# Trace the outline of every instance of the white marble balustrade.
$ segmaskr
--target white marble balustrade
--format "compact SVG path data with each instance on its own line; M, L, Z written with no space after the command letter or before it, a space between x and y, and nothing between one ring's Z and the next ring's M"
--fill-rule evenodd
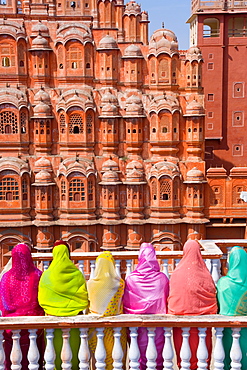
M36 342L38 328L44 327L46 335L46 346L44 354L44 369L49 370L55 369L54 329L61 328L62 332L63 344L60 356L62 362L61 369L68 370L72 369L72 352L69 339L71 327L79 327L81 343L78 354L79 370L91 370L90 353L88 342L88 328L96 326L97 346L94 354L96 370L106 370L106 351L104 345L104 329L106 325L113 328L114 343L112 354L113 370L121 370L126 369L139 370L140 351L138 347L138 326L147 327L148 344L146 350L147 370L156 370L157 349L155 345L155 326L163 327L165 342L162 352L163 358L163 370L177 370L175 351L172 338L172 326L181 327L183 340L180 352L181 362L181 370L190 370L191 351L189 343L190 327L198 327L199 344L197 350L197 370L207 370L208 353L206 343L206 333L207 327L212 328L214 348L212 353L211 370L224 370L224 361L225 355L222 340L224 326L232 327L232 336L233 340L230 355L232 370L240 370L242 355L240 345L241 327L247 327L247 318L242 316L238 317L229 317L220 315L200 316L192 316L150 315L121 315L114 317L101 318L92 316L80 316L73 317L34 317L0 318L0 370L4 369L5 354L4 349L4 328L12 328L12 334L13 344L10 356L12 370L21 370L22 353L20 343L20 329L25 328L29 330L30 343L28 352L29 370L38 370L40 354ZM121 327L129 327L129 336L130 340L126 347L128 351L127 362L121 343Z

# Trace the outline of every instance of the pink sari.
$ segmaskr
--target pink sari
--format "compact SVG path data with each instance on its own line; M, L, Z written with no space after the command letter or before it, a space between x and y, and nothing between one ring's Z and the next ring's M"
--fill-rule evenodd
M18 244L12 251L12 268L4 274L0 283L0 308L3 317L16 316L44 316L44 311L39 305L37 297L38 297L38 285L42 272L35 267L33 263L29 247L25 244ZM21 339L20 341L22 353L22 369L28 369L28 363L27 356L29 345L29 336L27 330L21 330ZM6 330L4 334L5 342L5 354L6 358L5 363L5 370L11 369L10 355L12 347L12 334L11 330ZM42 352L44 347L43 344L43 336L42 332L38 332L38 336L37 343L40 350L40 369L43 359Z
M129 314L165 314L167 311L167 299L169 292L169 281L165 274L160 271L159 263L156 258L156 253L151 243L143 243L141 246L138 259L139 261L136 270L131 273L126 279L125 284L125 290L123 298L124 313ZM138 344L140 352L140 369L145 370L147 361L146 356L146 350L148 342L147 332L147 328L138 328ZM163 367L163 362L162 351L164 344L164 333L163 328L157 328L156 333L155 342L158 354L157 359L157 370L161 370Z
M170 280L170 292L168 300L168 313L175 315L198 315L217 314L216 288L212 278L202 258L198 242L194 240L188 240L184 245L182 259L173 273ZM191 350L190 369L195 370L197 369L197 360L196 353L199 341L197 328L191 328L189 341ZM173 335L175 348L177 357L178 367L181 368L181 363L180 352L182 344L182 332L181 328L173 328ZM211 330L207 329L206 343L208 351L208 365L210 362L212 349Z

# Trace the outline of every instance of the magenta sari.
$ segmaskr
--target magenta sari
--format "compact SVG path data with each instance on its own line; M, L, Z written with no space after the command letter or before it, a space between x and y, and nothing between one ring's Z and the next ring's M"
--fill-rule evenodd
M12 251L12 268L3 275L0 284L0 308L3 317L16 316L44 316L44 311L39 305L37 297L38 297L38 285L42 272L35 267L33 263L29 247L25 244L18 244ZM29 347L29 336L27 330L21 330L21 337L20 342L22 353L22 369L28 369L28 364L27 355ZM11 369L10 355L12 347L12 333L10 330L6 330L4 334L5 343L4 344L6 360L5 361L5 370ZM38 332L37 344L40 350L40 368L42 368L42 363L43 358L42 354L44 346L43 336L42 332Z
M123 298L124 314L165 314L167 311L167 300L169 292L169 281L165 274L160 271L159 263L156 258L156 254L153 246L149 243L143 243L140 248L137 268L126 278L125 285L125 290ZM146 350L148 342L147 332L147 328L138 328L138 344L140 352L140 370L145 370L147 361L146 356ZM164 344L164 333L163 328L157 328L156 333L155 342L157 350L157 370L163 369L163 362L162 351Z

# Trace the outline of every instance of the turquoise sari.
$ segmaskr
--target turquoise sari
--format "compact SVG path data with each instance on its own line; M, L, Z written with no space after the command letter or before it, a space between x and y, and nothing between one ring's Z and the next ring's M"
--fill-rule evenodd
M219 307L219 314L231 316L242 315L247 315L247 253L241 247L234 247L230 253L229 262L229 269L227 275L219 280L217 284L217 296ZM225 328L223 332L223 344L225 352L224 370L227 370L231 368L230 352L232 344L232 332L231 328ZM242 361L241 359L242 369L247 369L247 328L241 329L240 345L242 352Z

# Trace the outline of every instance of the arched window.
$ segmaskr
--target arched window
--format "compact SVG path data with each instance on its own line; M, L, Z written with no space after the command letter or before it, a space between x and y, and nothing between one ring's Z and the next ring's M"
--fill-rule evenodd
M203 37L219 37L220 33L220 23L218 19L214 18L207 18L204 20L203 29Z
M66 121L65 114L63 113L61 113L59 117L60 133L62 134L66 133Z
M66 185L65 180L62 180L61 183L61 200L64 201L66 200Z
M18 123L17 116L14 112L7 110L5 110L0 112L0 134L17 134L18 132Z
M153 200L157 200L157 180L155 177L153 180L152 178L151 185L151 190L152 198Z
M19 200L19 188L18 183L14 178L10 177L5 177L0 180L0 200L4 200L9 201Z
M158 68L158 81L161 83L169 83L169 64L167 59L162 59L159 61Z
M3 67L14 67L16 64L16 55L14 46L10 43L1 43L0 46L1 65Z
M72 134L80 134L84 132L84 127L83 120L81 114L77 113L71 113L69 117L69 133Z
M71 45L67 50L66 55L67 68L70 69L82 69L83 67L83 62L82 51L80 47L74 46Z
M167 179L161 179L160 184L160 200L163 201L167 201L171 199L171 181Z
M24 134L27 132L27 113L24 111L23 110L20 114L20 125L21 133Z
M92 133L92 129L93 117L91 113L89 113L88 115L87 113L86 121L87 129L87 133L90 134Z
M93 184L94 185L92 180L89 180L88 183L88 199L89 201L93 201L94 197L94 188Z
M71 201L80 202L85 200L85 189L84 182L80 179L76 178L76 179L71 180L69 184L69 201Z
M27 200L28 198L28 184L26 179L24 178L22 181L22 200Z

